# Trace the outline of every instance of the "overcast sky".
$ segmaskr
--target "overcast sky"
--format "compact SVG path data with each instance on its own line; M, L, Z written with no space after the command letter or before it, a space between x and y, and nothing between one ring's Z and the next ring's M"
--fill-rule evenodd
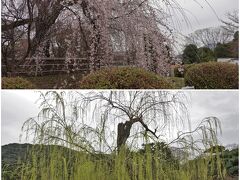
M223 133L221 137L219 137L223 145L229 144L236 143L238 144L239 138L239 128L238 95L238 91L192 91L187 93L191 100L189 109L191 122L193 129L204 117L213 116L218 117L221 121L222 125ZM18 143L19 141L19 136L21 132L21 127L24 121L31 117L36 116L39 110L36 101L38 97L37 93L33 91L6 91L2 90L2 115L2 126L1 143L2 145L15 142Z
M234 10L238 10L239 6L239 0L176 0L174 1L178 2L183 9L189 21L191 26L187 26L184 22L184 19L180 17L182 16L173 17L174 19L178 19L181 23L181 28L178 30L183 34L187 34L192 32L198 29L200 29L208 27L214 27L218 26L222 24L219 19L226 19L226 17L225 16L227 12L231 12Z
M226 20L226 15L228 12L232 12L239 9L239 0L175 0L178 4L175 9L170 12L172 15L170 26L174 34L174 38L176 42L174 46L174 50L177 54L181 53L186 43L185 38L188 34L192 33L197 30L210 27L217 27L223 25L222 20ZM180 6L181 12L183 12L184 16L178 11Z

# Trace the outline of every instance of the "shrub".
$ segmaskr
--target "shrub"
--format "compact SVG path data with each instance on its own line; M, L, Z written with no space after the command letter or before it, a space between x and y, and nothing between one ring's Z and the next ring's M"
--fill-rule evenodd
M17 77L10 77L12 78L7 77L3 77L2 80L2 88L5 89L33 89L35 86L30 82L23 78Z
M115 67L113 68L104 68L95 72L91 73L85 77L84 77L80 83L80 88L87 89L168 89L172 88L172 85L165 79L151 72L149 72L143 69L131 67Z
M238 66L233 64L228 63L208 62L209 63L205 63L197 64L193 66L186 72L185 77L185 85L189 86L193 86L197 89L237 89L238 87Z
M230 167L228 170L228 174L234 176L238 176L239 174L239 167L237 166L232 166L234 167Z

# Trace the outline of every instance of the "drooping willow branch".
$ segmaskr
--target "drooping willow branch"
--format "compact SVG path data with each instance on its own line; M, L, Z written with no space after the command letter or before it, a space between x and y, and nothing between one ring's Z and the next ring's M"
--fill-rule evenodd
M179 92L157 91L117 91L89 92L83 93L77 92L59 93L54 91L50 91L45 93L41 93L40 100L41 110L37 118L31 119L24 124L23 129L24 131L33 133L35 141L39 143L52 143L61 144L70 148L86 150L90 152L111 152L122 147L131 144L140 145L146 134L154 142L166 141L167 146L178 144L184 147L198 147L196 143L201 143L205 146L218 143L217 138L218 129L221 129L219 120L214 117L205 118L193 131L179 132L176 138L169 142L166 139L172 135L183 127L190 129L187 125L189 124L187 110L183 94ZM193 135L198 133L203 136L199 139L195 140Z
M221 124L220 120L216 117L208 117L206 118L205 118L198 124L194 130L185 132L178 132L177 138L173 139L173 140L166 144L166 146L169 146L175 144L179 144L184 146L184 147L188 146L191 148L193 148L199 150L203 148L203 147L199 147L198 144L203 145L204 147L205 148L215 146L219 143L217 139L218 133L222 135ZM198 134L200 136L199 139L193 138L194 134Z

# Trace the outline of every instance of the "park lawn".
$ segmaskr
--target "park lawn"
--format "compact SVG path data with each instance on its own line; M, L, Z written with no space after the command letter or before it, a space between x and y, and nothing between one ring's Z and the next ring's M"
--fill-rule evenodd
M25 79L26 79L33 83L36 87L36 89L76 89L77 87L77 83L81 80L83 75L79 73L75 73L73 79L73 74L67 74L49 75L41 76L25 77ZM68 82L67 86L66 83L66 82Z
M176 77L166 77L167 80L172 84L173 84L173 88L176 89L183 89L181 88L185 87L184 78Z

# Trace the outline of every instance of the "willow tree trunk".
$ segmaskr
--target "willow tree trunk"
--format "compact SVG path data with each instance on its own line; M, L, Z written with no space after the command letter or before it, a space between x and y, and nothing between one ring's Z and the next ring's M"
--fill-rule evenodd
M125 145L127 140L130 135L130 131L133 123L131 121L127 121L124 123L119 123L118 126L117 142L117 147L119 151L120 149L123 145Z
M130 135L130 132L133 124L137 122L140 122L141 120L142 119L138 117L136 118L132 118L128 121L127 121L124 123L120 123L118 124L117 139L117 147L119 151L120 149L123 145L125 145L127 140Z

